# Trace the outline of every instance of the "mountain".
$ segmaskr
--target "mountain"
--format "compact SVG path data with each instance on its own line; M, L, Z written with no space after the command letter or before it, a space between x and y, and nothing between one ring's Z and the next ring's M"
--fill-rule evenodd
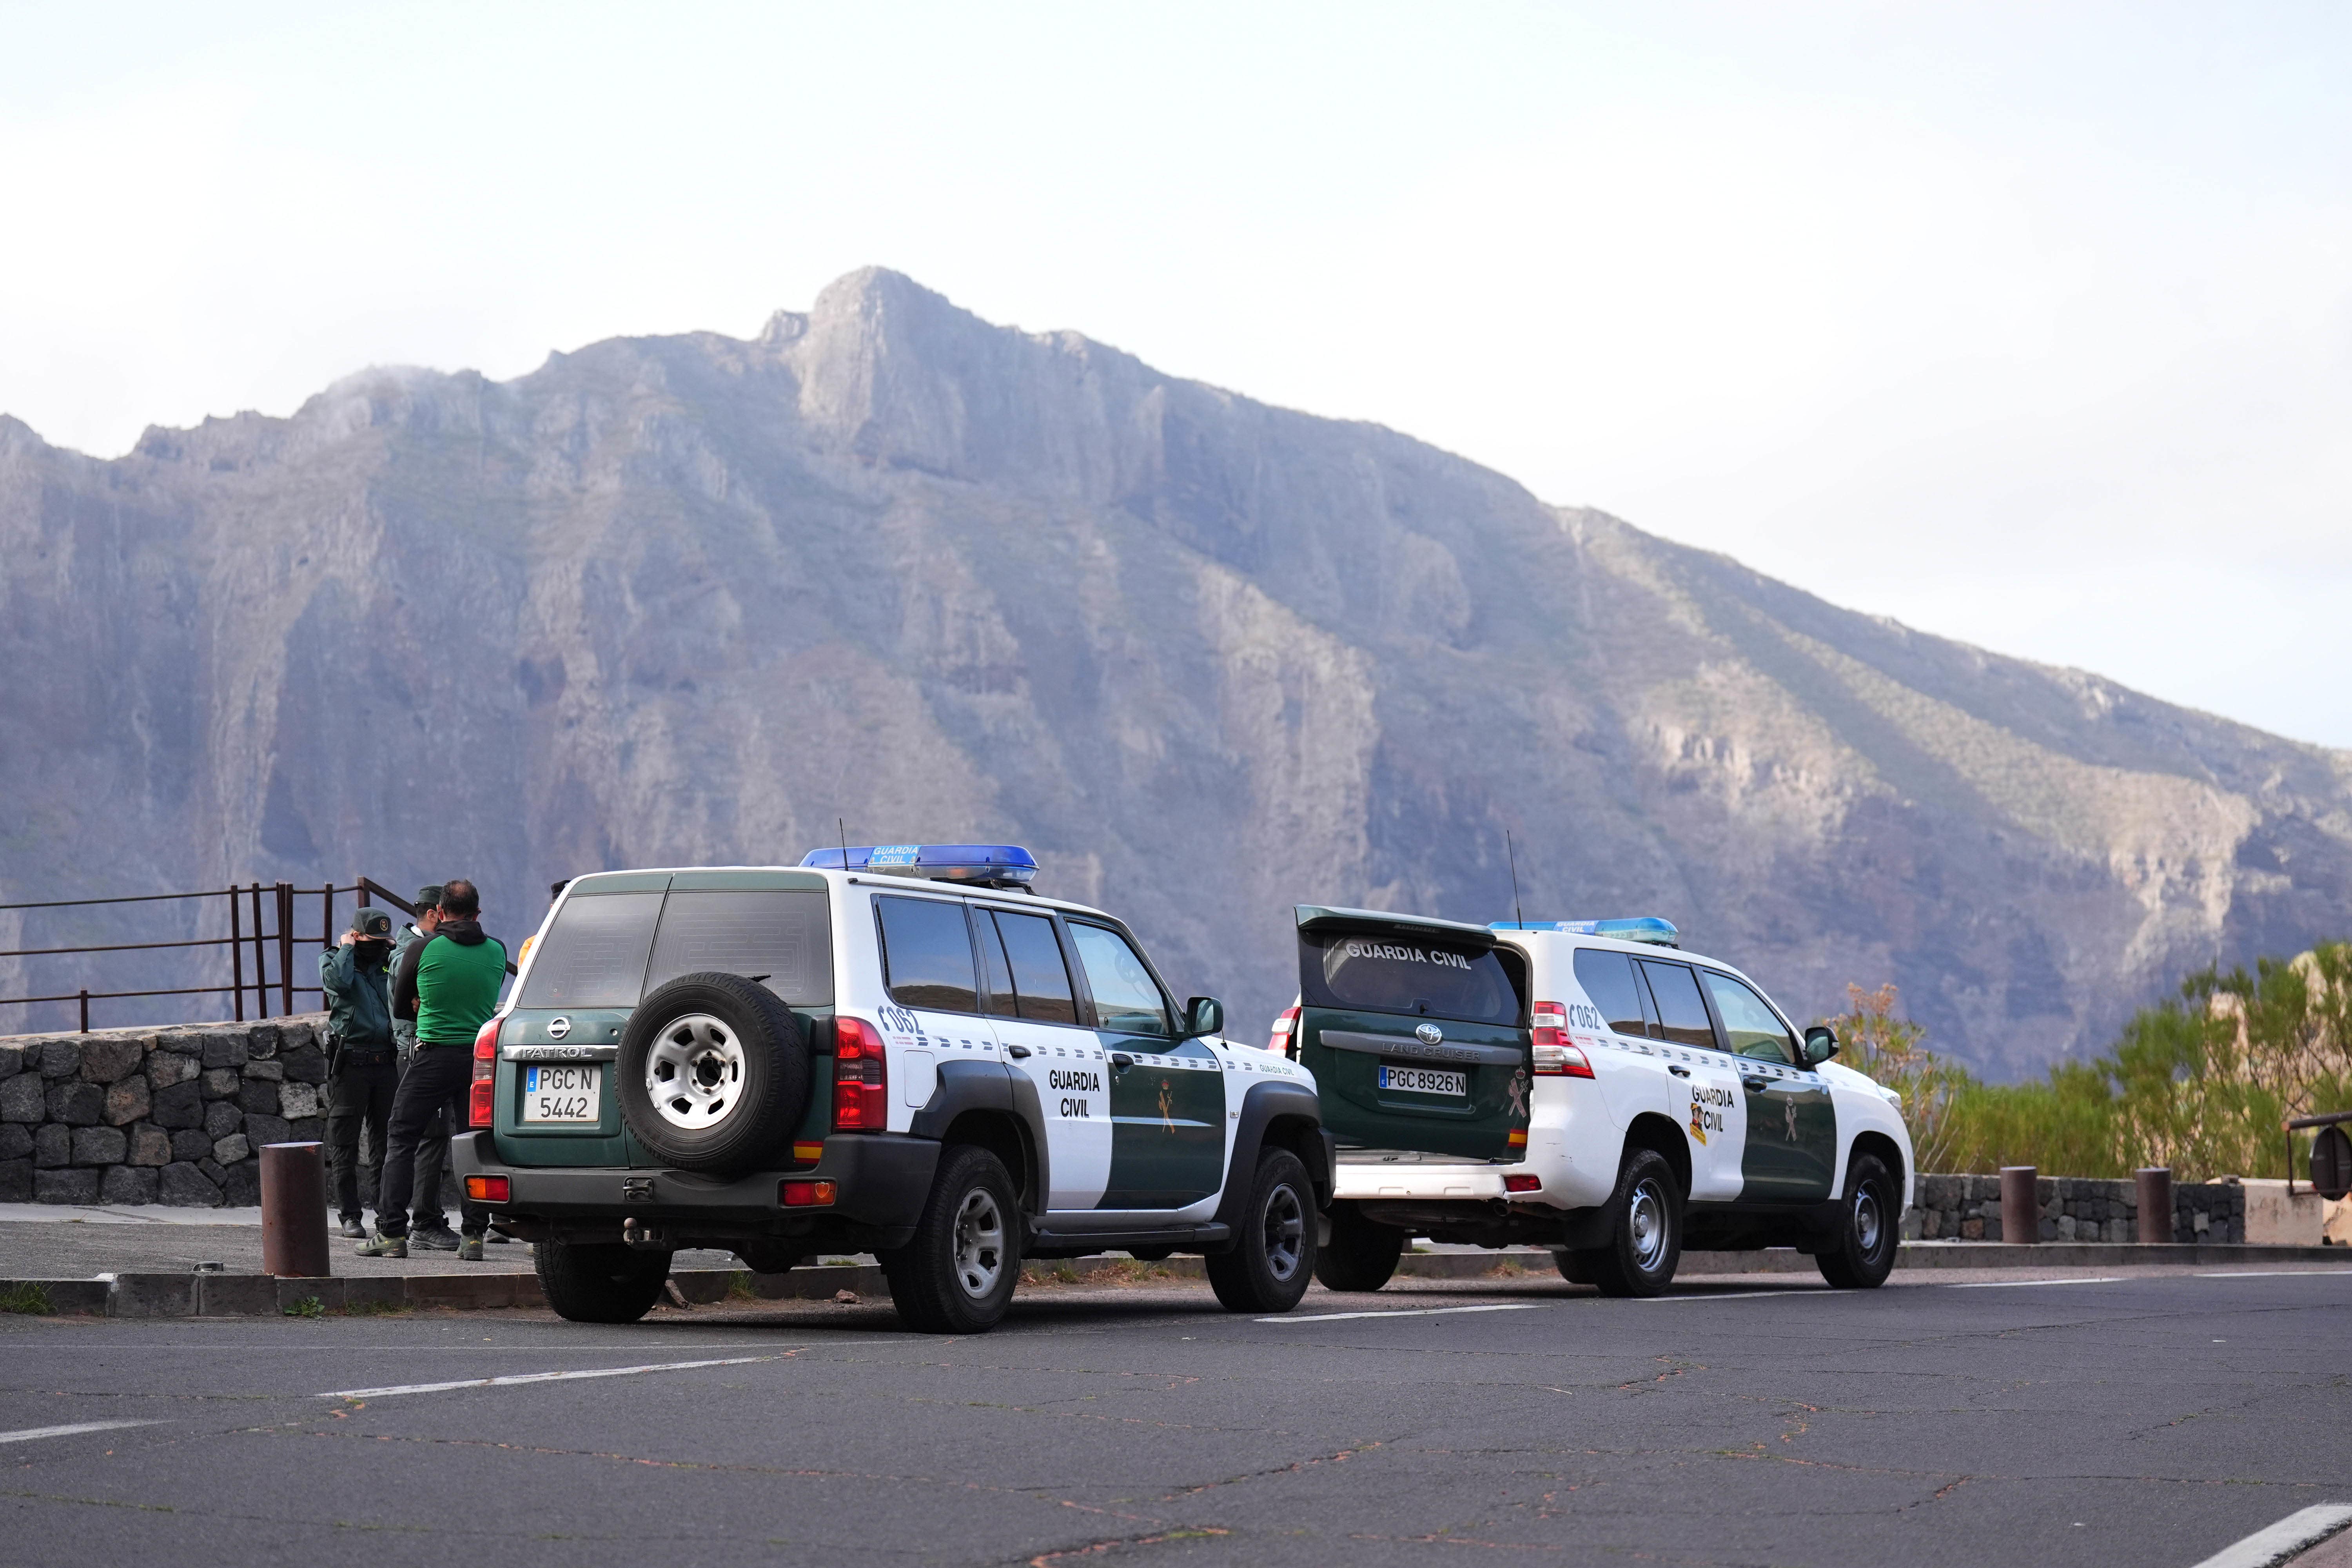
M599 342L510 382L400 368L354 374L281 420L251 414L146 435L113 462L58 449L0 418L0 900L220 886L225 879L479 879L494 931L526 931L554 878L625 864L786 861L836 840L1013 840L1039 852L1045 889L1128 915L1180 988L1223 994L1249 1035L1289 997L1294 901L1370 904L1483 921L1510 914L1509 830L1528 917L1659 912L1807 1018L1842 1006L1844 983L1895 981L1936 1042L1999 1076L2093 1047L2186 969L2352 931L2352 758L1855 613L1595 511L1547 505L1503 476L1376 426L1312 417L1175 378L1082 336L996 328L893 272L865 270L746 342L709 333ZM0 915L9 949L132 930L122 915ZM0 994L64 987L53 959L0 965Z

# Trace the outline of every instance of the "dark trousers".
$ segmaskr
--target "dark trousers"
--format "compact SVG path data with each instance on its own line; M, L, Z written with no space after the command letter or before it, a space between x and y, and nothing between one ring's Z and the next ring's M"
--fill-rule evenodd
M445 1228L444 1187L451 1134L449 1120L446 1115L429 1119L417 1142L415 1163L415 1174L410 1203L414 1225L418 1228ZM408 1062L415 1059L413 1051L401 1068L404 1076Z
M406 1236L420 1143L430 1124L446 1115L450 1127L467 1125L473 1068L472 1052L465 1046L420 1045L399 1083L391 1110L378 1226L389 1237ZM478 1236L487 1229L487 1210L469 1200L462 1205L461 1231ZM420 1217L438 1205L418 1204Z
M327 1084L328 1112L325 1126L331 1192L339 1216L356 1222L362 1215L362 1169L367 1188L379 1188L381 1169L385 1152L388 1123L400 1071L388 1050L377 1060L359 1061L347 1049ZM362 1129L368 1136L363 1155L361 1142Z

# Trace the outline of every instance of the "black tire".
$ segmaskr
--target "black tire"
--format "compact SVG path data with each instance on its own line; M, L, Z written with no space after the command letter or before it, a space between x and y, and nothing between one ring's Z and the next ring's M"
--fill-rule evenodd
M617 1243L574 1243L543 1240L534 1244L534 1268L550 1304L561 1317L572 1321L614 1324L637 1321L655 1305L669 1275L671 1255L666 1251L644 1252Z
M1604 1249L1559 1249L1553 1255L1556 1268L1565 1280L1573 1283L1590 1285L1597 1283L1601 1264L1601 1259Z
M1893 1269L1897 1253L1899 1199L1895 1181L1884 1163L1874 1155L1860 1155L1850 1162L1846 1194L1841 1207L1839 1226L1833 1244L1816 1254L1817 1266L1828 1284L1839 1289L1874 1289L1882 1285Z
M1020 1274L1021 1216L1012 1179L996 1155L977 1146L959 1145L944 1151L914 1236L906 1247L878 1254L898 1314L910 1329L935 1333L978 1333L993 1327L1006 1312Z
M1407 1241L1406 1232L1400 1227L1366 1221L1353 1203L1340 1202L1331 1205L1329 1240L1318 1250L1315 1275L1327 1289L1336 1291L1366 1292L1380 1290L1393 1276Z
M800 1266L806 1255L796 1247L781 1239L761 1239L740 1243L735 1248L736 1255L749 1271L762 1274L782 1274Z
M1663 1156L1649 1149L1633 1149L1625 1155L1616 1188L1611 1198L1612 1238L1608 1247L1572 1256L1580 1268L1590 1264L1593 1282L1604 1295L1615 1297L1655 1297L1669 1288L1679 1260L1683 1194L1672 1167Z
M1233 1249L1204 1258L1206 1275L1219 1301L1232 1312L1285 1313L1298 1304L1317 1269L1318 1233L1313 1190L1303 1162L1287 1149L1271 1148L1261 1152Z
M807 1103L811 1074L807 1043L797 1018L777 995L741 975L707 972L686 974L657 988L635 1008L624 1033L614 1068L623 1120L629 1131L660 1163L679 1169L732 1173L758 1168L772 1160L796 1131Z

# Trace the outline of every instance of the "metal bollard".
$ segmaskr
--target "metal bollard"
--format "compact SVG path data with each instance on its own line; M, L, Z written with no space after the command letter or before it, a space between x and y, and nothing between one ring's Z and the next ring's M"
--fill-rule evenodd
M2005 1243L2032 1244L2038 1243L2040 1216L2036 1188L2037 1170L2032 1166L2005 1166L2000 1170L2002 1238Z
M2168 1167L2137 1169L2137 1240L2143 1244L2171 1243L2174 1239L2174 1205L2171 1174Z
M259 1184L262 1212L263 1272L275 1277L323 1278L330 1275L325 1169L322 1144L311 1142L266 1144L259 1151Z

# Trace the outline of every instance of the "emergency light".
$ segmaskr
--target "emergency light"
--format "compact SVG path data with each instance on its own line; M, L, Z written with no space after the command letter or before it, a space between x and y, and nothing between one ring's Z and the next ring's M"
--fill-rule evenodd
M811 850L800 864L808 868L865 870L888 875L965 883L1001 889L1027 887L1037 874L1037 863L1030 851L1016 846L960 845L893 845Z
M1669 921L1655 916L1565 921L1493 922L1490 929L1499 931L1553 931L1679 948L1679 932Z

